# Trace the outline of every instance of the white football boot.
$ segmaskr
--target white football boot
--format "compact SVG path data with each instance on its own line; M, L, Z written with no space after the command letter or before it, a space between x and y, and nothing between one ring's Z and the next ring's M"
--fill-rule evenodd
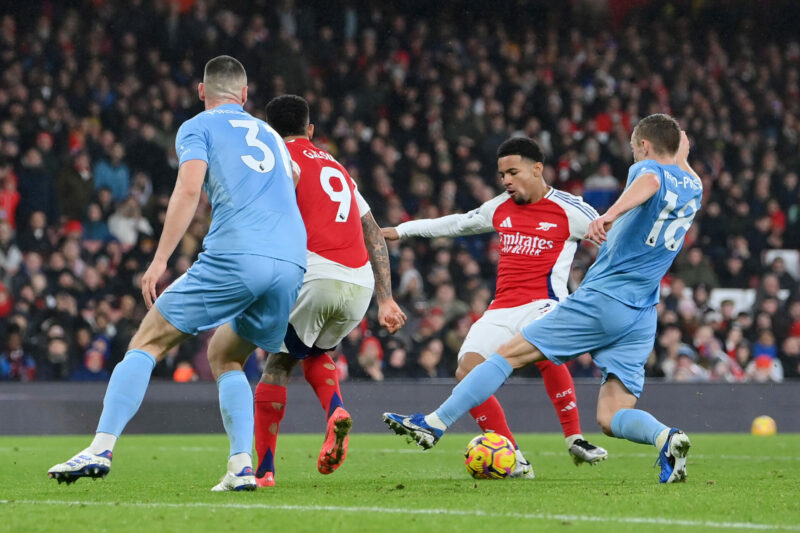
M530 462L526 460L521 451L522 450L516 449L516 465L513 472L509 476L513 478L530 479L531 480L535 478L534 470Z
M603 448L593 445L585 440L583 439L576 439L569 448L568 452L571 455L576 466L578 466L583 463L587 463L593 465L608 458L608 452Z
M53 479L57 480L60 485L63 482L70 484L82 477L95 478L103 478L110 472L110 468L112 457L112 452L107 450L99 454L94 454L85 449L64 463L57 464L50 468L48 472L48 476Z
M237 473L229 470L218 484L210 490L214 492L233 491L253 491L257 489L257 484L255 474L251 466L247 466Z

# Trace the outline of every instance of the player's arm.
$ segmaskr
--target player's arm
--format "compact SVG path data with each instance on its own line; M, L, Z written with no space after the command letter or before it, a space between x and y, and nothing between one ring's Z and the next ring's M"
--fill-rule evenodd
M395 227L382 229L383 236L389 240L395 240L407 237L455 237L487 233L493 231L492 217L498 205L508 198L504 192L503 194L464 214L454 214L434 219L423 219L406 222Z
M681 133L681 139L678 151L676 154L676 163L680 168L694 177L700 182L700 178L690 166L688 160L690 149L690 144L686 132L682 130Z
M186 231L196 211L201 193L208 164L202 160L189 160L180 165L174 190L169 201L163 229L153 261L143 276L141 282L141 289L147 309L151 307L157 296L156 291L156 284L165 271L167 262Z
M565 202L562 206L565 210L569 221L570 239L578 241L584 239L589 229L591 222L596 219L599 215L592 205L587 203L580 197L576 197L577 204L570 204Z
M607 240L607 232L615 221L625 213L649 200L660 188L660 179L656 174L648 172L637 177L605 214L600 216L590 223L585 238L591 240L600 245Z
M406 316L392 297L391 288L391 276L388 250L380 228L371 213L367 212L361 219L364 237L370 260L375 280L375 293L378 304L378 316L379 324L387 329L390 333L394 333L402 327L406 320Z
M294 187L296 188L299 182L301 175L300 177L301 171L299 165L293 160L291 160L292 172L292 180L293 178Z

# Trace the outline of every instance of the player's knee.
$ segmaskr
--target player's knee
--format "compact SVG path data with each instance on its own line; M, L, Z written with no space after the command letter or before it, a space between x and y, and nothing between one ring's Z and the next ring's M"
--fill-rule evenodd
M297 361L283 354L270 354L265 365L260 382L266 384L282 386L287 386L289 381L290 374L297 362Z
M601 429L601 430L605 435L613 437L613 433L611 429L611 421L614 415L604 411L597 413L597 422Z
M459 360L455 375L456 379L459 381L463 380L476 366L484 361L484 357L478 353L472 352L466 352Z

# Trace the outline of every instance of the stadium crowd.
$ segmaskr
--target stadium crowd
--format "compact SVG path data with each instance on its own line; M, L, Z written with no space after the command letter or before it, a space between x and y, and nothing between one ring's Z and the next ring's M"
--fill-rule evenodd
M267 100L290 91L310 101L317 142L349 169L382 226L466 211L499 194L494 150L511 134L537 139L546 153L546 178L554 187L581 195L602 213L619 194L631 161L630 133L640 116L664 111L677 117L693 141L691 162L705 184L704 205L685 241L684 250L664 282L657 342L647 368L648 375L678 381L777 381L800 374L800 295L796 265L800 236L800 43L787 12L748 4L712 16L692 2L653 3L627 13L585 13L588 2L489 5L454 1L445 14L433 3L389 6L384 2L248 2L140 0L86 2L31 2L0 21L0 380L105 380L122 355L144 312L138 282L155 248L178 167L173 139L180 124L203 109L195 93L206 59L225 52L243 61L251 82L246 110L262 118ZM409 316L409 324L395 337L379 331L373 311L336 351L342 378L365 379L452 377L460 343L492 298L498 255L498 237L491 234L458 239L390 242L395 294ZM178 381L209 379L205 334L175 350L153 375ZM199 252L212 215L203 201L161 284L162 289L188 269ZM597 253L592 244L582 243L569 284L574 290ZM712 290L754 289L754 302L743 307L735 297L712 303ZM587 354L570 367L576 378L599 375ZM248 366L256 377L261 353ZM790 251L768 259L770 250Z

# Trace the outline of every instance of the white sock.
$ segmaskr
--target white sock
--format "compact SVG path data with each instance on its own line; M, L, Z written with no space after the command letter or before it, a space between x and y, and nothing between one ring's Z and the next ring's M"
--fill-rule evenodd
M445 431L449 428L440 418L435 412L424 417L426 423L430 426L440 430Z
M246 453L238 453L230 456L228 463L228 471L237 474L243 469L249 466L252 468L252 459L250 454Z
M656 439L655 445L658 450L661 450L666 443L669 435L669 427L661 431Z
M107 433L97 432L90 446L86 449L93 454L98 455L106 451L112 451L118 438L117 436Z
M566 444L568 449L573 445L575 441L580 439L583 440L583 435L579 433L580 434L574 434L569 436L565 438Z

